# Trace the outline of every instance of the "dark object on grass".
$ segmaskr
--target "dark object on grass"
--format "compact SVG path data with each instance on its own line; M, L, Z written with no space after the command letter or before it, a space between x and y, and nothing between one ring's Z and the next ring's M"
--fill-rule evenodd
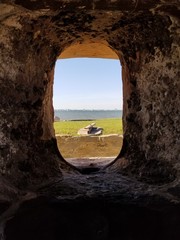
M54 117L54 122L60 121L60 118L57 116Z
M101 135L103 130L103 128L97 127L95 127L95 123L93 123L89 125L83 128L82 128L78 131L78 135L90 136L93 135Z

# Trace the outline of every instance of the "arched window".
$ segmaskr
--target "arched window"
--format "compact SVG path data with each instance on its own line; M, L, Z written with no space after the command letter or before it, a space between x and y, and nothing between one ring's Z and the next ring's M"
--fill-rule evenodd
M76 58L58 59L56 63L55 70L53 95L54 115L54 125L57 142L59 150L64 159L74 165L83 167L100 165L102 166L108 164L112 161L119 155L122 145L123 138L122 121L122 108L123 104L121 70L121 65L118 58L114 59L105 57L101 58L101 54L98 55L98 50L96 58L88 58L80 57ZM114 53L110 48L106 47L110 51Z

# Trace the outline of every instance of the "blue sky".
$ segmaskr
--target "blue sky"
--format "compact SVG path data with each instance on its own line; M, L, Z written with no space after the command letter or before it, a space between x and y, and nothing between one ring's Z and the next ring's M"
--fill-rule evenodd
M118 60L101 59L85 58L73 58L69 59L61 59L56 61L53 92L53 104L55 109L122 109L122 78L120 61Z

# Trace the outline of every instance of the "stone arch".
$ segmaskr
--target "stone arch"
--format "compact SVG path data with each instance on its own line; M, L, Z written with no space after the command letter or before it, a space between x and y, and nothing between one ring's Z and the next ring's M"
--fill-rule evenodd
M70 240L76 238L80 240L131 239L147 240L154 239L180 239L180 204L179 121L179 107L180 103L179 92L179 1L156 0L115 0L111 1L95 0L90 1L72 0L36 0L1 0L0 7L0 236L8 240L41 239L66 239ZM79 173L71 166L64 162L58 151L51 124L53 120L51 99L52 95L52 83L55 61L63 50L76 43L82 43L87 40L91 42L103 42L112 48L120 58L123 68L124 90L127 93L124 98L124 140L123 149L115 162L100 173L88 176Z
M57 11L54 11L54 4L50 12L46 13L42 11L28 13L27 9L24 13L19 6L3 5L2 33L4 37L1 40L1 52L2 59L1 84L1 107L5 110L1 112L1 137L2 147L1 174L21 185L22 181L26 185L43 181L56 177L61 177L61 171L73 171L71 167L66 164L57 152L57 147L55 143L53 129L49 126L53 119L51 101L52 90L51 85L55 61L64 49L75 43L81 43L87 40L91 42L103 42L109 45L119 57L123 68L124 90L125 94L124 99L124 111L125 115L124 124L124 140L123 149L118 159L123 159L123 161L118 160L109 170L132 175L149 182L164 182L173 180L176 174L173 166L177 165L178 153L178 147L176 139L177 129L177 123L172 119L177 119L178 110L175 103L178 99L177 87L178 81L177 56L176 31L170 28L175 22L176 16L171 15L171 19L167 14L153 13L147 9L150 5L138 7L146 10L133 12L128 8L126 13L123 9L113 12L113 7L109 5L102 10L101 5L97 5L97 11L93 11L89 5L86 12L82 6L76 6L79 11L73 11L71 4ZM173 88L168 88L170 81L174 82ZM169 95L173 96L169 102L165 101ZM169 136L166 142L162 139ZM6 13L12 13L12 17ZM167 115L170 110L171 116ZM29 4L24 7L29 8ZM37 9L42 8L37 5ZM8 63L4 67L4 62ZM162 71L166 66L166 71Z
M121 63L119 58L114 49L113 50L106 41L99 40L93 41L93 38L91 41L86 39L82 42L76 42L65 48L57 59L57 60L61 59L86 58L92 58L94 61L97 57L98 59L119 60L119 72L122 76L120 66L121 68ZM68 154L67 150L63 149L65 154L71 156L70 158L74 158L75 165L77 166L78 170L82 172L89 171L87 168L91 169L93 171L99 171L103 167L98 168L98 163L95 163L94 167L88 167L91 162L90 157L96 157L100 155L93 155L99 152L98 151L99 149L102 154L103 149L97 148L98 150L94 152L94 151L89 150L92 146L93 141L93 145L98 144L99 138L95 138L90 140L87 139L88 144L90 142L88 149L86 153L89 151L89 157L84 157L85 152L82 150L80 150L79 156L84 159L81 161L85 161L82 168L80 161L74 153L75 146L70 150L71 154ZM110 137L112 140L112 142L118 141L116 145L115 143L115 148L111 151L112 155L109 155L110 153L107 155L103 154L104 160L104 165L106 165L110 162L118 155L121 150L123 139L122 137L114 136L112 138L110 136L106 137L108 146L107 145L106 150L110 148L111 143ZM85 141L85 138L78 138L79 145L75 151L77 153L83 144L83 141ZM73 140L70 138L65 142L73 145ZM122 102L119 103L118 108L122 108ZM55 138L58 140L59 137L61 143L62 143L62 139L60 136ZM109 159L105 160L107 156L114 156ZM62 154L60 144L58 144L59 150ZM100 70L100 74L104 75L103 70ZM120 75L119 81L123 82ZM111 82L111 77L113 78L113 74L108 81ZM123 93L120 100L122 101L123 97ZM59 86L59 91L63 92ZM67 162L72 161L72 159L67 161ZM121 90L123 89L119 89L119 94ZM79 87L77 84L77 90ZM62 104L60 108L63 108ZM104 139L103 135L101 139ZM103 160L101 159L101 165ZM121 119L118 123L120 124ZM65 144L66 146L69 144ZM91 70L91 65L90 68Z

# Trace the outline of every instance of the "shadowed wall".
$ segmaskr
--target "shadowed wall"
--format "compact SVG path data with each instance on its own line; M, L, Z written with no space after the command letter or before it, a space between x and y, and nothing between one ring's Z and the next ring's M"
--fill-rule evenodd
M161 204L162 198L166 195L163 207L179 204L179 155L179 108L180 102L179 91L180 87L179 76L179 1L173 0L170 4L168 0L148 1L140 0L94 1L59 0L53 1L44 1L2 0L0 4L0 187L1 206L0 211L4 212L12 203L20 200L19 205L26 199L37 196L41 191L26 196L21 190L26 192L44 184L50 184L47 193L44 189L45 195L52 196L58 188L58 195L65 198L70 195L72 200L76 196L84 195L95 196L86 187L97 194L108 190L109 199L115 190L121 191L125 178L122 174L131 178L125 188L124 192L118 193L119 198L114 197L114 203L119 199L119 205L126 196L122 195L128 192L128 201L138 206L143 204L142 198L151 210L151 219L155 219L152 210L154 202L157 210ZM67 58L78 56L77 48L82 49L81 56L115 58L116 54L121 60L123 84L123 114L124 136L122 151L114 163L102 171L111 178L110 185L105 186L103 181L98 182L99 176L92 178L92 186L89 187L88 179L80 181L83 177L76 169L65 162L58 150L53 127L52 87L53 83L55 63L58 57ZM175 233L174 238L170 238L171 234L167 231L163 238L178 239L177 223L179 215L174 215L168 208L167 212L161 214L159 223L165 216L170 220L159 225L159 229L171 226L171 232ZM136 230L134 234L125 239L145 239L143 234L140 238ZM105 231L104 236L90 239L120 239L115 237L108 238ZM164 186L160 189L152 190L152 185ZM92 45L101 50L91 52ZM71 174L76 180L72 181L67 174ZM108 225L106 220L102 220L104 226ZM9 230L9 239L12 239L10 233L15 230ZM123 210L119 207L119 216ZM61 184L56 190L57 182ZM5 212L4 221L8 218ZM154 197L158 193L159 199ZM13 205L13 210L18 207ZM151 185L141 185L146 183ZM115 178L119 179L116 183ZM139 187L135 188L136 183Z

